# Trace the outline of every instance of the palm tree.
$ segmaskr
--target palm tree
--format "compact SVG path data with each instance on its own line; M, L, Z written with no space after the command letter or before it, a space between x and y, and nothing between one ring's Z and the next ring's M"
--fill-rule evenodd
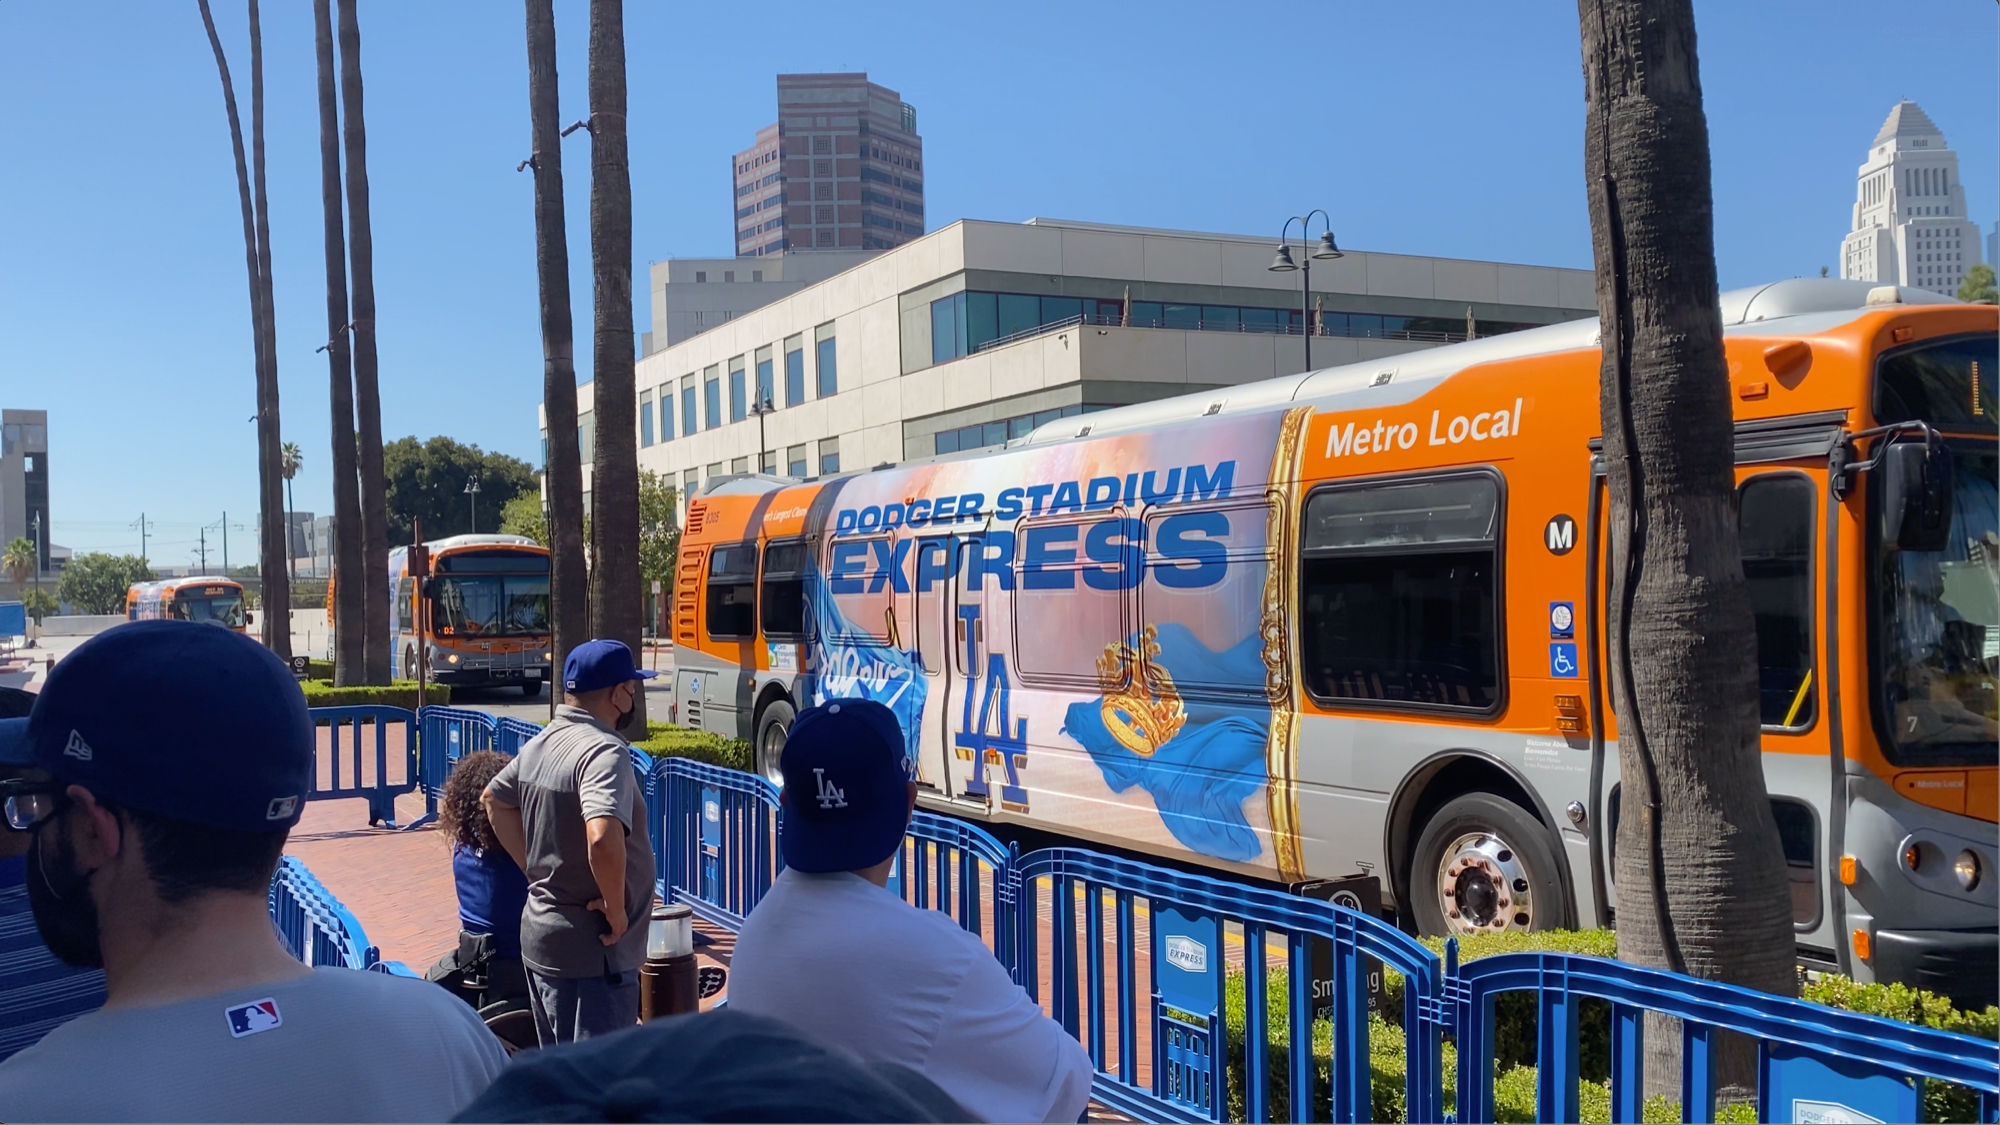
M349 328L341 169L341 142L336 94L334 43L330 0L314 0L315 15L324 253L329 366L333 511L332 547L334 581L330 623L332 628L335 685L347 686L365 683L364 655L368 641L364 616L365 577L361 541L360 493Z
M528 162L534 173L534 203L540 320L544 344L544 412L548 438L543 480L549 514L551 557L551 617L554 665L560 668L568 650L588 637L587 582L573 347L573 325L563 192L558 81L552 0L525 0L532 152Z
M593 472L590 596L593 635L625 641L635 653L641 651L644 610L640 576L635 374L631 272L632 247L630 174L627 147L627 92L622 0L591 0L588 81L592 145L591 238L594 289L593 380L596 439ZM627 732L646 731L643 692Z
M1579 0L1587 111L1585 156L1603 356L1601 408L1610 502L1610 675L1626 814L1617 823L1618 954L1627 960L1788 995L1795 991L1794 940L1780 843L1767 795L1760 754L1754 621L1740 559L1734 508L1733 424L1719 313L1708 142L1691 0ZM1644 1035L1650 1089L1678 1088L1680 1034L1664 1020L1651 1020ZM1720 1077L1733 1086L1755 1079L1749 1041L1725 1036Z
M302 455L297 443L288 441L281 444L280 465L286 489L286 541L289 578L296 580L295 553L292 549L293 543L294 504L293 481L302 464Z
M387 508L377 362L375 306L372 269L372 245L359 29L356 0L339 0L338 9L343 132L351 272L355 405L359 434L360 541L365 648L363 655L364 683L389 684L392 662L387 564Z
M0 553L0 571L4 571L18 592L39 569L36 546L33 540L26 537L15 537Z
M267 515L281 509L283 500L279 463L280 425L270 261L263 133L263 94L260 14L257 0L248 1L252 116L251 143L255 173L254 197L239 113L227 64L208 0L198 0L198 6L218 69L232 141L243 221L253 329L259 458L260 509L267 514L260 521L260 576L267 605L289 606L289 587L285 577L282 531ZM262 630L264 643L281 658L289 658L289 614L266 614Z

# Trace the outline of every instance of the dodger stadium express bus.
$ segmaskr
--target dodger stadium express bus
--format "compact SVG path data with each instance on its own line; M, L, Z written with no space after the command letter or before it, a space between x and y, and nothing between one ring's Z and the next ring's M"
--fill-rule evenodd
M999 448L816 481L725 477L692 499L674 587L678 719L750 739L769 775L796 709L827 697L870 696L900 718L924 806L1284 882L1374 874L1407 921L1432 935L1610 924L1619 758L1604 669L1608 499L1597 447L1599 355L1594 321L1582 321L1062 420ZM1996 659L2000 659L2000 538L1996 538L1995 309L1896 288L1808 278L1724 296L1743 564L1756 617L1764 766L1791 878L1791 904L1803 961L1990 1002L1996 967Z
M243 634L253 622L253 615L246 612L243 587L236 581L221 577L197 576L137 583L127 588L126 611L128 620L172 619L212 623Z
M517 686L525 696L538 696L551 675L552 637L549 616L549 551L532 540L518 535L465 535L428 542L431 571L424 642L429 679L447 684ZM392 623L392 665L401 678L416 679L418 654L417 598L424 592L408 571L408 547L392 549L388 561ZM334 621L334 581L327 593L329 622ZM327 653L331 660L335 642L330 628Z

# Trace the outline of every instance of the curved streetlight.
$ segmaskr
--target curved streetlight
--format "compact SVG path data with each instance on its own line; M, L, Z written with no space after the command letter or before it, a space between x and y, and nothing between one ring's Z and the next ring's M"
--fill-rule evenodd
M758 473L764 472L765 438L765 417L777 411L770 396L767 395L750 405L749 412L757 417L759 428L759 444L756 465Z
M1331 260L1343 257L1344 253L1338 248L1330 227L1330 217L1323 209L1315 209L1302 216L1295 216L1287 220L1281 231L1281 239L1268 271L1284 273L1302 270L1302 294L1301 301L1305 370L1311 372L1310 343L1313 332L1310 308L1310 269L1312 260ZM1310 237L1309 222L1314 215L1320 217L1325 225L1317 245L1306 257L1302 266L1294 261L1287 239L1290 226L1294 221L1300 224L1302 241Z
M469 515L471 523L470 534L476 534L476 501L477 495L481 490L479 479L475 477L466 484L463 491L469 498Z

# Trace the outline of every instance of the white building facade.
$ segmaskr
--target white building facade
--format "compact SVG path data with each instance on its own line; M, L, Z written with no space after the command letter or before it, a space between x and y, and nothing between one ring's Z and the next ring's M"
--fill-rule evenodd
M1969 268L1980 262L1980 232L1967 216L1964 190L1959 181L1957 155L1950 150L1941 131L1915 102L1903 101L1893 109L1872 143L1867 160L1859 167L1851 233L1842 241L1840 277L1913 287L1954 295Z
M1304 371L1309 341L1313 368L1358 362L1463 339L1595 315L1592 274L1581 270L1362 252L1311 262L1311 295L1303 310L1301 274L1272 272L1272 240L1037 219L1018 224L963 220L646 355L637 364L638 465L672 480L684 502L706 482L741 472L809 478L1000 444L1055 418ZM585 384L577 397L588 507L593 387ZM1291 250L1302 261L1310 243Z

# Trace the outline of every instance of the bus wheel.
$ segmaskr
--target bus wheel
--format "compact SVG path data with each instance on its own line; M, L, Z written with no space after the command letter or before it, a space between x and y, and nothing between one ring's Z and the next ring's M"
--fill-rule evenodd
M529 698L536 698L541 695L543 684L538 680L524 681L520 686L520 690L523 695Z
M417 678L417 668L414 650L406 650L404 657L404 678L414 682Z
M1563 916L1558 862L1544 826L1522 807L1490 793L1461 795L1440 808L1426 824L1414 851L1409 880L1412 910L1419 932L1428 936L1451 936L1558 928Z
M780 764L783 748L796 713L792 705L784 700L776 700L767 706L758 721L755 749L755 767L760 774L776 786L782 786L783 781Z

